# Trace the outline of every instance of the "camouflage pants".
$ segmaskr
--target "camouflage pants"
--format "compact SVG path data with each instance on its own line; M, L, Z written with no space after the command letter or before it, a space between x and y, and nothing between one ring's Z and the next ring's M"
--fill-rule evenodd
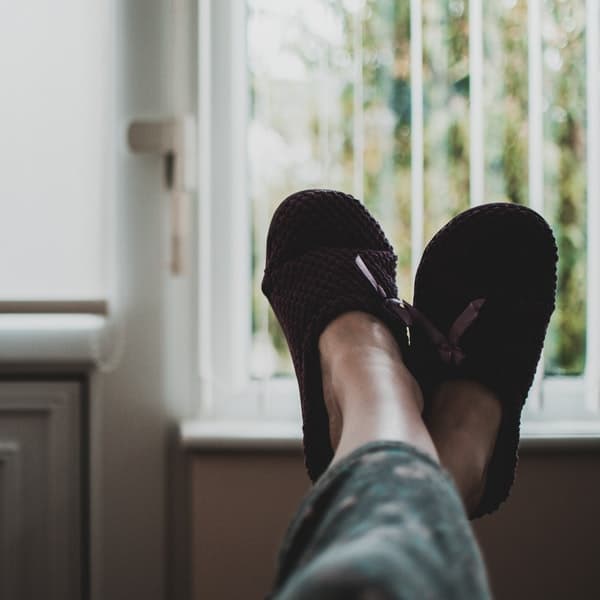
M485 567L457 492L448 475L430 459L410 446L399 442L377 442L363 446L328 470L318 481L301 505L288 531L281 551L277 578L272 598L279 600L324 600L445 599L476 600L490 597Z

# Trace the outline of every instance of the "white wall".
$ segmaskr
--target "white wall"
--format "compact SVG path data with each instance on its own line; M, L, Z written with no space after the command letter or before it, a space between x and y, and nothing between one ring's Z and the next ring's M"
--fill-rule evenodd
M186 63L181 50L182 37L181 24L193 26L194 17L186 14L188 0L128 0L116 3L116 90L117 142L115 171L117 219L118 291L116 314L125 322L126 344L122 360L114 372L95 376L92 410L92 597L96 600L115 600L137 598L151 600L176 597L167 591L167 566L172 548L167 546L168 484L167 446L177 420L189 413L188 370L192 364L188 276L174 277L169 272L169 197L163 187L163 161L158 157L129 154L125 146L125 127L131 119L164 117L189 110L193 101ZM174 40L174 14L180 30Z

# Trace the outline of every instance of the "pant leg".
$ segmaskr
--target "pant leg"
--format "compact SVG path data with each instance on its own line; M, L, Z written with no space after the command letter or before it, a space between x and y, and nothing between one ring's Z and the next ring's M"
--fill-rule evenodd
M363 599L367 600L408 599L476 600L491 597L484 565L460 499L450 477L431 459L410 446L399 442L375 442L363 446L328 470L319 480L303 502L288 531L282 547L273 598L277 600L304 600Z

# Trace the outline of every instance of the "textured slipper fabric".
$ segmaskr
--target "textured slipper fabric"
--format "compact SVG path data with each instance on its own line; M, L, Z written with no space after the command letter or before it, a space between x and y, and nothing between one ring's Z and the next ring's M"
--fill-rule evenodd
M459 314L475 299L485 299L478 316L462 335L459 344L465 359L458 365L443 361L422 327L417 324L411 328L411 368L422 387L426 400L441 381L452 379L467 379L476 380L494 392L501 402L503 412L497 441L487 472L486 485L480 504L472 518L494 511L508 495L513 482L516 466L521 411L534 377L555 300L557 249L551 229L540 215L528 208L507 203L495 203L475 207L460 214L439 231L426 247L416 275L414 305L441 332L446 334Z
M303 419L305 462L310 479L315 481L327 467L333 456L329 435L328 417L323 398L318 342L320 334L331 321L344 312L358 310L372 314L385 322L397 341L404 356L407 352L407 336L405 324L388 308L356 265L355 258L359 254L388 297L396 297L395 271L397 259L380 226L360 202L351 196L331 190L309 190L295 193L283 201L274 214L267 237L267 257L262 289L269 300L286 336L299 385Z

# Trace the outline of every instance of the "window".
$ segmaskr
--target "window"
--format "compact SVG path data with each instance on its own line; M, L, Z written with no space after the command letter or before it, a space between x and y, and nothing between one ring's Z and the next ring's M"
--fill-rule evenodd
M597 371L600 327L598 227L598 143L599 79L598 74L600 9L595 0L504 0L492 3L479 0L338 0L247 0L246 9L233 0L212 4L212 81L218 88L211 97L212 107L228 116L211 122L236 147L247 142L246 170L229 175L248 182L247 188L230 189L232 205L243 206L246 231L234 244L239 257L250 246L251 304L237 305L237 324L249 332L244 347L251 357L237 363L264 393L276 385L285 388L292 368L281 332L260 291L267 229L273 209L288 193L307 187L330 187L347 191L361 198L382 223L399 256L398 282L401 295L410 299L413 274L425 243L444 222L460 211L478 202L505 201L526 204L543 213L554 229L560 252L557 309L552 320L539 375L528 400L528 423L559 419L582 422L598 411ZM247 63L236 58L220 27L231 28L231 39L247 39ZM225 64L233 75L225 84L216 80L215 64L221 79ZM212 173L224 175L216 156ZM225 91L235 98L224 108ZM242 158L238 149L230 163Z

